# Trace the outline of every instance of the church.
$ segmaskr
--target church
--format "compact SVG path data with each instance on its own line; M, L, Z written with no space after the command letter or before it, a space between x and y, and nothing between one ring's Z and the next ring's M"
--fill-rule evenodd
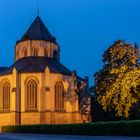
M88 79L86 76L84 79L78 76L75 71L70 70L60 63L60 47L55 38L49 31L39 16L37 16L33 22L21 38L16 42L14 54L14 64L9 67L0 67L0 126L7 125L44 124L67 124L89 122L90 120L89 114L83 111L86 106L84 102L88 97Z

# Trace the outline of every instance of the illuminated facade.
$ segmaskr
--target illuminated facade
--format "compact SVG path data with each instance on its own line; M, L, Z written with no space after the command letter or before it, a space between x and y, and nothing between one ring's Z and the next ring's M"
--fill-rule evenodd
M14 64L9 67L0 67L0 125L12 125L35 124L55 124L76 123L89 122L89 115L82 113L82 105L83 98L87 97L88 93L88 80L78 77L75 72L72 72L59 62L60 60L60 48L56 40L47 29L42 21L38 15L31 25L19 41L17 41L15 48L15 60Z

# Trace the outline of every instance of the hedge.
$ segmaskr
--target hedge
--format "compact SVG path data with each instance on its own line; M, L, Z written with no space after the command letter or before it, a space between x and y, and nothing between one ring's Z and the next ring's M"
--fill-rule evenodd
M90 135L114 136L140 136L140 121L120 121L118 122L100 122L81 124L70 124L56 125L58 124L49 125L43 124L45 125L29 125L11 126L2 126L2 128L1 129L3 133L26 133L45 134L55 134L74 135Z

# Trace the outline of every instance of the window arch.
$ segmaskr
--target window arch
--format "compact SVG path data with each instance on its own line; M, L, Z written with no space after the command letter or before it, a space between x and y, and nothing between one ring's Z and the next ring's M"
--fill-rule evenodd
M65 106L64 101L65 103L64 96L64 87L62 81L58 81L55 85L55 109L59 111L60 110L64 110L65 108Z
M33 50L33 56L38 56L38 50L39 49L35 48Z
M10 110L10 84L7 82L6 81L3 85L3 92L2 105L2 109L5 110Z
M26 109L28 110L32 110L37 109L37 88L38 90L37 86L37 82L35 80L31 79L26 83L26 98L27 96L26 101Z
M19 55L19 51L17 49L16 54L17 58Z
M53 53L53 58L56 60L58 60L58 54L56 50L54 50Z
M27 57L27 50L28 49L24 48L23 53L24 57Z
M45 47L44 52L44 56L48 57L48 51Z

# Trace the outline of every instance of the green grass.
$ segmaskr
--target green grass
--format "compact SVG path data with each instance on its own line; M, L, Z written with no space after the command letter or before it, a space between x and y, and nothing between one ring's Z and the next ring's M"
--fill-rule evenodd
M12 126L2 126L2 132L7 133L26 133L45 134L55 134L74 135L93 135L112 136L140 136L140 120L135 120L137 121L127 121L109 122L100 122L81 124L71 124L55 125L57 124L49 125L45 125L47 124L41 125L30 125Z

